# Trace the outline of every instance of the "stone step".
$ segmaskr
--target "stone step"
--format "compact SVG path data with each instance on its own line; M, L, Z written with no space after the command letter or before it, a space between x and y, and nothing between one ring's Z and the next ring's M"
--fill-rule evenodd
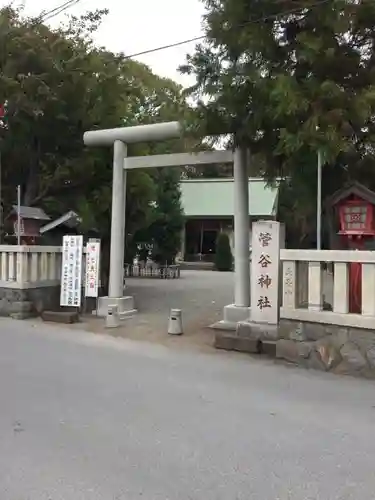
M48 322L52 322L66 324L70 324L79 322L79 316L78 312L74 311L43 311L41 315L42 320Z
M214 345L215 348L229 351L234 350L236 336L228 334L224 334L220 332L219 332L215 334Z
M245 352L255 354L263 354L272 357L276 357L276 341L268 340L262 341L257 338L251 338L241 337L234 333L218 331L215 335L215 340L214 344L215 348L230 351Z

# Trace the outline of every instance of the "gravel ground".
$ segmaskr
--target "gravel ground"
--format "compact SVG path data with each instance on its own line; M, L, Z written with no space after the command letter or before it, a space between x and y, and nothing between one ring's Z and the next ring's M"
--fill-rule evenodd
M106 333L114 336L153 342L170 346L197 348L201 350L212 350L214 331L208 327L222 318L223 307L228 304L233 303L234 285L234 274L211 271L199 271L189 270L182 271L180 279L163 280L154 278L127 278L126 283L126 294L134 296L138 313L137 315L123 322L122 327L115 329L105 329L104 320L90 316L83 318L83 323L72 325L73 329L83 329L96 333ZM167 334L169 311L173 308L177 308L182 310L184 334L182 337L172 337ZM31 323L37 323L41 320L32 320Z

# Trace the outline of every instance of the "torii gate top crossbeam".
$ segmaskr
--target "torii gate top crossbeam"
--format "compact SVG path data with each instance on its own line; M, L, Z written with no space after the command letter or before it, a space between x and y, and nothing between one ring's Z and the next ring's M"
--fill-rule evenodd
M181 135L182 128L179 122L164 122L166 123L161 123L109 129L88 131L84 133L83 139L86 146L112 146L116 140L121 141L127 144L134 143L154 141L159 141L168 139L179 138Z

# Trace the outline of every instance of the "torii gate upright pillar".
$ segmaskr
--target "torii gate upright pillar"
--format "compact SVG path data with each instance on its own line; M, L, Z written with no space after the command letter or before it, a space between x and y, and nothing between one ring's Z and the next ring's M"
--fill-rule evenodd
M242 148L236 148L233 159L234 187L234 296L234 303L224 307L222 320L212 326L218 329L231 330L235 329L237 323L248 320L251 312L250 305L250 260L249 247L250 240L249 236L250 228L249 203L249 184L247 168L247 151Z
M126 186L126 181L127 173L123 166L125 158L127 154L127 147L123 142L116 140L113 146L113 172L112 195L111 230L110 253L109 286L109 298L122 297L124 285L124 260L125 238Z
M108 297L100 297L97 312L99 316L107 316L108 306L117 305L119 314L122 319L132 315L136 312L133 297L124 297L124 260L125 238L126 172L124 168L124 162L127 155L127 144L143 142L158 141L181 137L181 128L179 122L169 122L165 123L101 130L87 131L83 138L85 146L113 147L113 174L112 197L111 232L109 282L109 288Z

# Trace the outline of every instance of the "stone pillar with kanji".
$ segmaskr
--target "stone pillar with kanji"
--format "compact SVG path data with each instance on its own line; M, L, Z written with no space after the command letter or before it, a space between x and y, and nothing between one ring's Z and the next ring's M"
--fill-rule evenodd
M281 296L279 283L280 277L280 248L284 248L284 228L279 222L273 221L259 221L252 224L252 250L251 273L251 322L255 323L271 325L277 325L279 320L280 300Z

